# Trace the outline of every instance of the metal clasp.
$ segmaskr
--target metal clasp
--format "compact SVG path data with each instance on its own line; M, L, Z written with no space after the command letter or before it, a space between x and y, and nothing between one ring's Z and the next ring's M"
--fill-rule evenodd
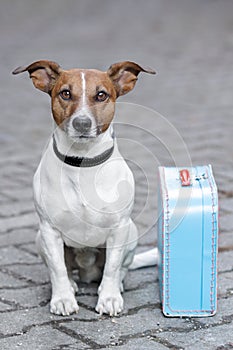
M179 171L181 183L182 186L191 186L191 177L188 169L183 169Z

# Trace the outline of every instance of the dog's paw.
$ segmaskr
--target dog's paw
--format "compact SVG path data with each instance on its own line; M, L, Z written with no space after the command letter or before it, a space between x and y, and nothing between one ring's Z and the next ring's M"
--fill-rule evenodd
M73 294L71 292L70 295L62 296L56 295L51 299L50 306L50 312L54 314L59 315L67 316L74 313L78 313L79 307L75 298Z
M78 291L78 286L76 282L72 279L71 278L69 279L71 286L74 296Z
M111 316L118 316L116 315L123 311L123 299L120 293L121 292L111 293L105 294L104 291L100 293L99 296L98 302L95 309L101 315L105 314L109 314Z

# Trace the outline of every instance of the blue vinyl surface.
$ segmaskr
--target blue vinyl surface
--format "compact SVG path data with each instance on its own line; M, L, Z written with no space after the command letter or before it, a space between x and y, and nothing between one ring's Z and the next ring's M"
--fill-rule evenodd
M201 166L188 169L191 175L191 186L182 187L179 175L179 168L159 167L159 174L160 178L159 205L158 243L160 256L159 263L159 271L160 291L163 311L166 316L210 316L216 314L217 250L218 224L218 207L217 188L213 177L211 166Z

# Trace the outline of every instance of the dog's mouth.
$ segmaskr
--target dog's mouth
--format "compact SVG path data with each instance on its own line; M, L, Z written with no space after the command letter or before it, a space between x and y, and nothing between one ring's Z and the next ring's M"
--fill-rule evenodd
M59 125L67 135L67 136L75 142L86 142L94 140L100 135L106 131L109 125L106 128L106 124L102 124L93 125L87 130L79 130L75 129L70 121L66 121L61 124L63 125Z
M91 129L90 131L85 133L81 133L77 131L71 133L71 135L68 131L68 135L76 142L87 142L96 139L102 132L102 130L98 128L94 128L96 129Z
M99 135L79 135L81 136L77 136L77 138L82 140L82 139L86 140L84 139L94 139Z
M90 129L84 131L75 129L69 122L67 122L62 124L62 128L71 139L77 142L78 141L86 141L94 139L99 136L102 132L102 128L100 124L100 126L91 127Z
M102 129L101 126L96 126L98 127L92 128L87 132L81 132L77 131L77 137L81 139L91 139L95 138L101 134L102 133Z

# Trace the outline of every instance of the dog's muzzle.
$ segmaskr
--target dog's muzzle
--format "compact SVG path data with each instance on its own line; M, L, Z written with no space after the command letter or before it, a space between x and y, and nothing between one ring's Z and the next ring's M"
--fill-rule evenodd
M92 122L90 118L84 115L83 116L79 116L74 118L72 122L72 124L75 130L82 134L85 134L89 132L91 128L92 124Z

